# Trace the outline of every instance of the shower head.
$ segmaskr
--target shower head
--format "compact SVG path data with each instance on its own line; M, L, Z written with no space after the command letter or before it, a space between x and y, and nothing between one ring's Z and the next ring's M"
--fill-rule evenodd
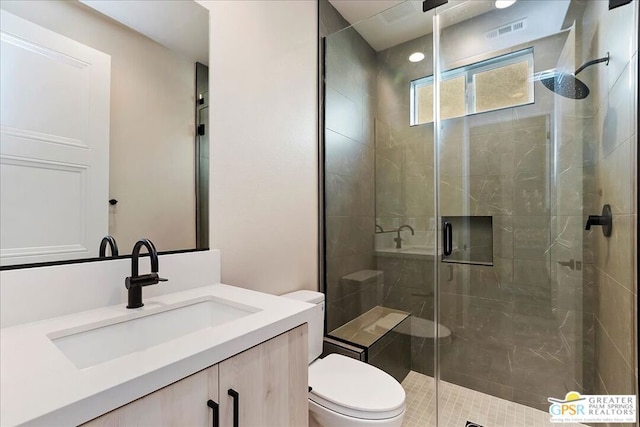
M572 99L585 99L589 94L589 88L580 80L573 75L565 73L560 73L553 76L541 79L541 83L550 90L564 97Z
M574 74L560 73L555 73L551 76L540 79L541 83L547 88L560 95L570 99L584 99L589 95L590 91L586 84L577 78L576 75L588 67L595 64L604 62L608 65L610 57L609 52L607 52L606 56L595 60L589 61L579 67Z

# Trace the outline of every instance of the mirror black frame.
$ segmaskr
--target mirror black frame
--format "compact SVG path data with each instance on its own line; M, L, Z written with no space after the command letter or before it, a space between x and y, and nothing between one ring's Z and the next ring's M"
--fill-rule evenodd
M133 256L130 254L125 255L121 255L113 257L92 258L74 259L58 261L53 261L36 263L20 264L0 266L0 271L33 268L53 266L62 265L104 261L124 259L129 259ZM196 248L194 249L187 249L164 251L157 252L159 256L166 255L184 253L209 251L211 248ZM149 255L145 253L138 256L142 257Z

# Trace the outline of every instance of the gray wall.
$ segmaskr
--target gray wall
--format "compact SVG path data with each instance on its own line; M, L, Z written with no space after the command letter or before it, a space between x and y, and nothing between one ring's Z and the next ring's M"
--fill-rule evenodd
M435 214L433 197L434 191L433 123L409 127L410 113L410 81L432 74L432 39L430 34L379 52L377 56L377 72L376 143L376 212L377 222L385 230L394 230L404 223L412 226L419 237L415 240L418 245L433 246L433 236L430 232ZM433 320L434 282L434 261L432 257L381 256L376 259L377 269L385 273L383 306L406 311L417 317ZM433 375L433 348L425 339L411 337L411 356L412 370ZM409 62L407 58L416 50L427 54L426 60L416 63ZM401 237L409 239L410 233L404 230Z
M554 134L555 104L554 95L537 82L535 89L535 104L442 121L440 146L440 214L444 216L467 215L489 215L493 216L494 266L447 264L441 270L440 323L453 330L453 340L441 346L441 376L444 380L504 398L546 410L548 396L561 396L568 390L591 391L593 359L592 297L575 304L566 304L573 299L558 292L556 257L564 257L567 253L554 251L557 236L568 229L559 227L557 211L569 202L566 196L576 182L566 181L555 188L552 180L565 178L554 162L553 149L563 138ZM415 64L406 61L410 53L420 49L431 59L431 38L426 36L378 53L378 91L376 129L376 217L386 230L408 222L423 231L430 231L429 219L433 216L433 124L409 127L409 81L430 74L431 61ZM385 273L383 306L405 310L416 316L433 319L433 260L378 257L377 268ZM534 46L535 72L555 67L568 35L564 33L511 48L515 50ZM412 344L412 369L429 374L433 371L432 343L414 337ZM455 27L450 27L442 40L443 55L461 42L455 36ZM581 260L582 244L578 241L571 256Z
M440 322L454 332L451 341L441 346L441 379L547 411L549 396L562 397L569 389L585 393L629 394L635 392L637 285L636 266L636 120L637 46L633 34L636 3L608 12L605 1L587 3L572 30L511 48L534 47L535 72L557 67L571 71L584 62L612 51L611 65L588 68L581 76L593 90L587 101L569 100L555 95L536 82L535 104L442 121L440 148L440 215L492 215L494 266L444 265L440 275ZM375 257L371 235L374 218L386 231L407 223L423 234L425 247L433 245L432 219L435 215L433 203L433 124L409 127L409 81L431 74L431 37L425 36L375 54L375 73L370 72L371 60L359 47L363 42L356 33L343 33L332 48L341 61L327 66L340 78L327 81L328 115L327 149L334 153L327 153L328 316L338 325L375 303L410 312L415 316L433 319L433 259L401 257ZM370 292L368 297L339 285L342 275L365 268L375 268L385 273L382 298ZM433 343L414 337L412 341L412 370L433 374ZM599 228L584 233L585 215L598 214L605 202L614 209L614 235L605 239ZM454 25L444 32L441 47L445 56L458 45ZM417 50L427 53L427 60L417 64L407 62L408 55ZM372 203L366 178L375 179L375 214L370 211ZM570 268L557 263L573 260L582 264L581 268ZM371 119L371 100L375 101L375 119ZM375 165L375 178L368 174L373 161ZM374 147L368 128L374 125ZM355 142L359 150L344 150Z
M637 95L637 35L633 31L637 28L638 1L608 12L605 2L589 2L586 8L581 38L583 61L598 57L608 51L612 54L609 66L591 67L584 72L584 79L589 81L592 91L584 112L584 166L590 179L585 181L585 188L590 195L587 214L600 214L603 204L610 204L613 212L613 228L611 238L604 237L599 227L595 227L587 236L585 244L593 254L590 263L591 281L596 285L595 328L595 345L596 393L601 394L637 394L637 275L637 244L634 238L637 234L637 123L636 99Z
M373 239L375 228L374 183L373 104L375 100L375 52L354 29L350 28L333 34L326 41L325 143L325 207L326 263L327 333L377 305L378 284L363 287L341 279L348 274L376 267L373 255ZM326 34L349 25L327 1L320 1L321 30Z
M432 74L431 50L432 42L431 35L427 35L377 53L377 100L375 126L376 142L376 215L379 224L386 230L396 229L403 224L409 224L417 231L429 231L429 218L434 217L433 192L434 183L433 174L433 124L409 126L410 112L410 100L409 85L411 80ZM418 51L427 53L427 58L421 62L413 63L408 61L409 54Z

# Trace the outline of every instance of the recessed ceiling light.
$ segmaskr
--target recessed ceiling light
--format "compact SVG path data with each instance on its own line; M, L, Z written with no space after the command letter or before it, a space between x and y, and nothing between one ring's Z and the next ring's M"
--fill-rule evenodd
M425 57L425 54L421 52L413 52L409 57L409 61L414 62L418 62L422 61Z
M499 9L503 9L508 7L512 5L517 1L515 0L496 0L495 3L495 7Z

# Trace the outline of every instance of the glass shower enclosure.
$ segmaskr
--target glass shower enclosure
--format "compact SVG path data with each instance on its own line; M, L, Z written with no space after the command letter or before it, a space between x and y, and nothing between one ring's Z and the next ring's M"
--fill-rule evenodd
M362 21L348 23L340 13L340 2L320 1L323 63L323 152L324 287L327 303L326 319L327 351L340 351L379 367L401 381L407 393L406 426L465 426L467 422L485 426L550 425L550 399L564 400L567 393L637 395L637 186L638 2L560 0L503 2L478 0L452 1L423 13L423 2L407 0Z

